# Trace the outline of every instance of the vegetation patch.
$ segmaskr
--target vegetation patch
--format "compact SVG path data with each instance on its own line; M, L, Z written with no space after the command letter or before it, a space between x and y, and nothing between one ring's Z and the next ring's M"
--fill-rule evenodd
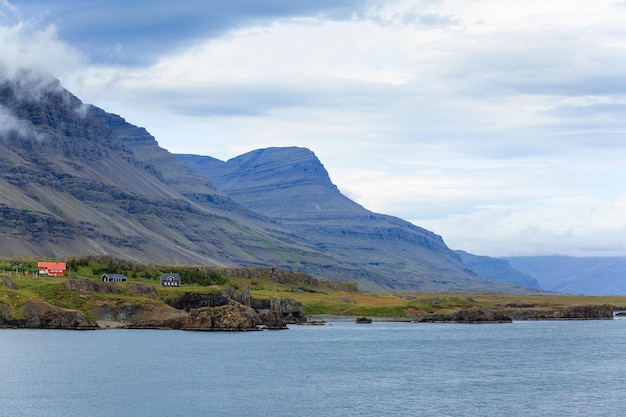
M89 315L92 308L102 301L129 302L136 304L171 303L188 293L212 295L221 295L225 286L245 291L257 300L268 300L272 298L291 298L301 303L307 315L319 314L382 317L413 318L436 314L449 314L464 310L483 308L514 315L522 311L537 310L537 317L549 310L555 311L586 305L601 305L626 306L626 296L593 297L560 295L556 294L522 295L491 293L458 294L454 293L381 293L359 292L348 284L327 280L318 280L304 274L267 268L223 268L183 265L161 265L138 263L107 257L85 257L66 259L69 277L50 277L37 275L37 261L30 259L10 259L0 260L0 300L15 317L20 316L22 307L27 300L45 301L55 306L82 311ZM127 275L129 282L116 284L121 291L117 294L92 293L87 294L65 288L66 278L99 281L102 273L121 273ZM182 280L182 287L160 287L161 273L180 273ZM147 297L132 291L129 286L136 283L152 284L156 290L157 299ZM1 284L4 277L8 278L18 287L14 290Z

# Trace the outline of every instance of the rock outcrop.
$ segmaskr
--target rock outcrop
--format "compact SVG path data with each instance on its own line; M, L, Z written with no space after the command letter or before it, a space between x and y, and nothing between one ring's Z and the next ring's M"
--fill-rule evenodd
M102 293L105 294L118 294L122 293L121 288L111 282L99 282L91 280L85 279L66 279L65 284L65 288L69 290L75 291L86 294Z
M606 304L604 305L592 305L545 309L537 308L532 305L527 306L513 305L509 305L506 310L495 310L488 308L481 308L463 309L447 314L430 314L418 317L412 320L416 322L442 323L446 322L463 323L507 323L513 320L609 320L613 319L613 306Z
M487 308L475 308L471 309L465 309L456 311L449 314L434 314L423 317L416 318L414 322L446 323L509 323L513 320L504 312L497 311Z
M24 302L20 317L14 317L6 304L0 302L0 327L32 328L47 329L92 330L98 328L97 323L89 318L86 314L78 310L66 309L53 306L43 301L31 301Z
M229 330L256 330L259 323L259 317L255 310L251 308L235 302L231 302L230 304L213 308L204 308L193 310L187 318L182 323L181 328L185 330L218 330L222 331Z
M189 293L166 304L156 300L137 303L126 301L98 301L90 312L96 319L100 327L146 328L163 328L206 331L249 330L257 330L259 325L264 325L269 329L285 329L287 323L294 323L306 321L301 303L291 299L256 300L246 291L238 293L229 287L225 287L220 294L205 294ZM99 283L93 287L82 280L71 280L65 287L90 295L93 288L99 288ZM101 288L109 290L108 285Z
M244 291L238 294L232 287L224 287L221 293L217 294L207 294L187 293L183 296L177 299L169 301L169 304L174 307L189 312L195 309L210 307L214 308L230 304L234 301L240 304L253 309L259 314L259 322L262 324L267 324L268 320L278 324L278 318L286 323L301 323L306 321L302 304L294 299L288 298L275 298L268 300L259 300L251 297L249 291ZM274 311L271 318L269 316L269 311Z
M86 294L102 293L105 294L121 294L126 292L132 294L139 295L151 299L158 299L159 295L153 284L134 283L125 285L125 287L120 286L112 282L99 282L87 279L67 279L65 282L65 288L73 291L77 291Z
M282 304L280 299L274 298L270 300L270 308L267 313L266 320L266 328L272 330L279 330L286 329L287 327L286 323L282 316L282 312L281 310Z
M613 320L613 305L604 304L606 305L595 305L575 306L562 309L524 309L509 313L510 317L516 320Z

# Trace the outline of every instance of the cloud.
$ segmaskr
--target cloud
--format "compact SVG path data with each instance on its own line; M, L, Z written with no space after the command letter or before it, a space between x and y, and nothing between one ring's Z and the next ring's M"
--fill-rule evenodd
M58 39L56 27L52 25L41 27L36 20L21 20L11 5L5 2L0 4L0 8L6 15L6 10L12 11L12 18L7 22L0 21L0 74L6 78L12 78L19 72L24 70L44 72L58 76L74 70L81 64L82 60L80 55L73 48Z
M495 257L512 256L535 256L555 254L573 256L623 256L626 251L623 236L626 231L626 225L622 223L603 227L595 225L588 228L553 228L543 223L520 223L518 217L520 213L511 210L492 208L486 209L482 212L463 216L452 216L434 221L426 221L418 224L443 236L446 243L452 248L465 250L475 254ZM539 213L526 213L535 216Z
M539 251L569 253L607 249L602 240L615 244L625 214L618 185L624 181L623 150L626 63L623 59L626 11L621 1L551 0L542 2L429 0L351 1L235 1L217 5L194 2L103 2L24 0L19 7L4 10L0 53L15 65L23 60L48 68L76 95L146 128L170 151L210 155L224 160L253 149L271 146L306 146L316 153L339 188L369 209L404 217L441 234L452 246L492 255ZM604 206L603 216L571 214L598 212Z
M17 133L22 136L27 133L27 129L25 129L24 123L18 119L11 111L4 106L0 104L0 135L4 135L12 133Z
M59 27L60 37L73 45L94 62L116 64L146 65L155 61L164 54L171 53L196 43L219 37L232 30L250 25L263 25L281 19L297 16L323 16L328 19L348 19L355 11L364 7L367 2L356 0L342 0L330 2L322 2L315 0L278 0L261 2L254 0L233 0L226 2L208 2L200 0L177 2L158 0L146 0L103 2L86 2L78 0L67 0L56 2L41 0L27 0L19 3L23 15L33 16Z

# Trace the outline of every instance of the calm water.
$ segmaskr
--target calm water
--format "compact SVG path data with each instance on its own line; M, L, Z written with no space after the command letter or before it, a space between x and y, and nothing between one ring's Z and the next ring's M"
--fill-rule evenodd
M626 320L608 321L524 322L482 325L383 323L367 325L336 323L324 326L294 326L288 331L237 333L203 333L176 331L110 330L85 332L30 330L0 330L0 416L79 417L273 416L626 416Z

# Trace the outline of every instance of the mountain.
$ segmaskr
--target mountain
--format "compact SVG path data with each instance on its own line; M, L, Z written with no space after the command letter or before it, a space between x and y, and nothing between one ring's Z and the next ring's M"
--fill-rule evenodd
M248 210L212 187L210 183L181 164L158 144L145 130L128 124L120 117L86 105L59 85L58 81L31 73L23 73L19 79L0 81L0 115L2 122L0 133L0 252L4 256L61 257L94 254L107 254L139 261L162 263L192 263L223 266L272 266L297 270L308 264L316 266L334 264L340 273L346 273L341 264L311 247L287 238L288 232L274 222Z
M580 257L558 256L534 256L530 257L510 257L504 258L516 269L536 278L544 290L572 294L595 295L626 295L626 257Z
M517 270L513 268L507 260L471 254L461 250L454 251L460 256L463 263L470 269L482 278L491 281L504 282L518 286L532 288L541 290L541 286L537 280L531 276Z
M186 161L164 150L145 129L129 124L121 117L83 103L51 77L26 71L15 78L0 81L0 255L54 258L95 254L105 254L137 261L163 264L186 263L221 266L266 266L305 272L318 277L358 282L360 289L381 290L469 291L522 292L520 288L483 280L467 269L439 236L397 218L370 212L342 195L332 183L326 171L311 151L298 148L259 150L224 163L211 158L199 158L205 166L222 167L224 171L202 175Z
M506 285L494 282L488 283L468 269L461 261L459 256L447 247L440 236L396 217L371 212L344 196L332 182L326 170L313 152L305 148L289 147L256 150L224 162L214 158L195 155L178 155L181 160L208 179L219 189L239 203L256 212L275 219L308 244L343 262L367 269L369 276L377 285L369 285L367 289L393 288L402 290L417 289L424 291L461 291L468 287L490 291L505 291Z

